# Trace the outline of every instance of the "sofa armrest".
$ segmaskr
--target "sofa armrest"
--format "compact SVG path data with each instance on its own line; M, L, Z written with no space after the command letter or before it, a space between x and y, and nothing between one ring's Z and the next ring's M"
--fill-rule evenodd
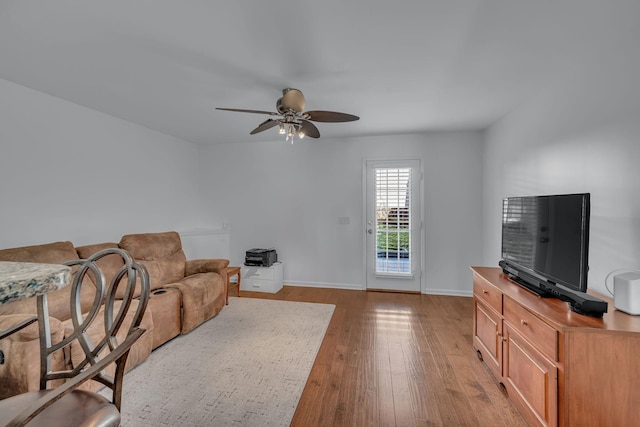
M0 340L5 338L16 333L25 328L31 324L37 321L37 316L33 316L12 326L7 329L0 329Z
M196 260L187 260L185 267L185 276L188 276L199 273L215 272L223 275L225 272L225 268L229 265L229 260L223 259L198 259Z
M5 337L5 339L24 342L35 340L39 340L39 331L38 322L36 320L15 332ZM13 314L11 315L0 315L0 331L6 331L13 328L19 324L35 317L33 314ZM58 334L62 337L63 329L62 324L58 319L49 317L52 334Z
M31 391L39 390L40 376L40 346L38 322L36 321L17 332L13 333L0 341L0 353L4 359L0 367L0 400L13 396ZM13 327L32 317L32 314L12 314L10 315L0 315L0 329L5 330ZM49 320L52 334L51 343L56 344L62 341L64 332L62 324L57 318L50 317ZM62 370L66 365L63 352L59 351L54 354L51 367L56 370ZM60 382L60 380L50 382L53 387Z

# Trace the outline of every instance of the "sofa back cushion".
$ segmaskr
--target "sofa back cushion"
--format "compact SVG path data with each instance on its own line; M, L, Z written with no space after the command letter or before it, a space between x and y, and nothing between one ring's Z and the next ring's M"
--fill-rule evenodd
M121 256L116 254L111 254L103 257L96 261L96 263L104 275L106 281L105 285L109 285L118 271L120 269L124 266L124 262ZM76 247L76 251L81 259L85 259L102 250L110 248L118 248L118 244L113 242L104 242L106 243L93 244ZM116 291L116 298L122 299L125 295L126 289L126 277L118 287ZM140 297L141 289L138 277L134 298ZM93 282L95 277L90 272L88 275Z
M67 241L0 250L0 261L26 262L60 264L73 259L78 259L78 255L72 243ZM48 299L49 315L63 321L70 318L70 285L61 289L48 293ZM36 298L30 298L25 300L18 301L8 304L0 305L0 314L37 314ZM82 286L81 302L83 311L88 310L91 306L96 289L92 286ZM75 268L71 270L75 272Z
M146 267L149 273L151 289L153 290L161 287L166 284L175 282L185 277L185 271L186 257L182 248L180 237L178 232L134 234L124 235L119 242L119 247L129 252L134 258L138 262Z

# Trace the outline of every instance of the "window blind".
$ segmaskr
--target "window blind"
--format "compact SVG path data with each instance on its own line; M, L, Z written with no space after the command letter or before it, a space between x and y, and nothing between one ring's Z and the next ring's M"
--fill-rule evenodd
M404 273L411 274L412 243L411 241L412 217L413 181L411 168L375 168L376 210L376 248L377 254L376 273Z

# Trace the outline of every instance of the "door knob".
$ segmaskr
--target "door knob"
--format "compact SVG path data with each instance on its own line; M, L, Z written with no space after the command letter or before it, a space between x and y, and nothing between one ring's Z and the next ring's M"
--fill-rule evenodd
M368 234L373 234L373 230L371 229L369 229L367 230Z

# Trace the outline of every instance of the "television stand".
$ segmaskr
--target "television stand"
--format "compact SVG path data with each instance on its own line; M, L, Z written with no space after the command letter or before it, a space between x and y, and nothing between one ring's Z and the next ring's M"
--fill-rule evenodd
M601 318L583 316L572 312L565 302L554 298L539 298L512 281L497 267L472 267L474 304L473 325L473 344L478 356L508 392L508 396L531 426L629 426L638 424L638 404L640 400L638 350L640 346L640 316L633 316L614 309L612 301L602 295L600 301L608 302L608 309ZM584 298L581 293L573 298Z

